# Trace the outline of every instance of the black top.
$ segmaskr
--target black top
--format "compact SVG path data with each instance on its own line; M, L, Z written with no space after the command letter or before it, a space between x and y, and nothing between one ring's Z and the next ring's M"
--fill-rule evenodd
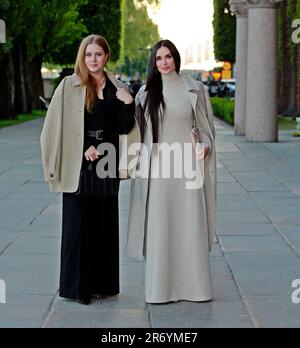
M103 99L97 98L95 102L91 113L88 112L85 107L84 132L84 152L92 145L96 147L102 142L115 142L119 134L128 134L134 125L134 101L130 104L126 104L116 98L116 88L110 80L106 77L106 83L103 92ZM96 130L103 130L103 138L105 139L100 141L88 136L88 131L94 131Z
M117 162L119 159L119 134L128 134L134 125L134 116L135 106L133 101L131 104L126 104L116 98L116 88L110 80L106 77L106 83L103 92L103 99L97 98L90 114L85 107L84 122L84 152L92 145L96 147L103 142L107 142L111 143L115 146L117 158ZM101 136L104 140L98 140L94 137L88 136L88 131L95 131L98 130L103 130ZM83 166L91 162L86 160L83 154ZM93 161L94 166L99 161Z

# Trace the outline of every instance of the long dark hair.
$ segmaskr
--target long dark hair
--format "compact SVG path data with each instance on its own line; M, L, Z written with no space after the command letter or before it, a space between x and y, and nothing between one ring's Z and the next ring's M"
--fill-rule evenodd
M169 49L174 60L176 72L179 73L181 61L180 55L175 45L169 40L160 40L154 45L152 49L148 67L148 72L146 86L145 91L147 91L147 94L143 111L143 117L141 117L141 124L142 142L144 139L145 130L146 126L145 113L149 115L151 121L152 127L153 143L157 143L159 138L159 125L163 118L163 114L165 109L165 104L162 91L163 90L161 74L157 69L156 64L156 55L159 48L164 47ZM162 106L162 112L159 111Z

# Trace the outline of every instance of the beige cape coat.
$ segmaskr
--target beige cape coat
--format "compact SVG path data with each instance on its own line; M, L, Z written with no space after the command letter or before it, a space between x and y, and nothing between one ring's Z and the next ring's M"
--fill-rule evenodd
M191 78L180 74L188 93L191 104L198 124L209 137L211 144L211 148L209 153L204 160L204 184L203 186L205 198L207 217L209 248L210 252L214 238L216 225L216 160L215 137L215 131L213 121L213 113L208 93L205 87L202 83ZM142 178L135 178L131 183L131 194L129 210L128 229L126 248L125 252L127 256L140 260L144 260L145 256L145 224L147 216L147 200L149 179L140 177ZM145 144L149 150L152 146L152 135L150 123L148 121L145 137ZM144 106L146 95L145 88L142 87L136 97L136 107L140 104ZM142 156L143 160L150 161L151 151L148 150L148 156Z
M45 181L49 182L49 187L51 192L75 192L78 187L79 178L83 155L84 133L84 116L86 89L77 75L73 74L64 78L55 91L48 109L40 139ZM120 134L120 144L121 156L127 152L123 145L124 137L126 140L125 147L130 146L130 141L139 141L140 132L136 124L129 137ZM107 75L116 88L128 87L125 83L116 79L112 73L106 72ZM120 178L127 178L128 174L125 162L125 168L119 168Z

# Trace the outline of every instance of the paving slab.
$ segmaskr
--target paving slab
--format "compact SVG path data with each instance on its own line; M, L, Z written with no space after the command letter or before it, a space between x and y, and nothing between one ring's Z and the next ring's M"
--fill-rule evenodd
M280 143L261 143L247 142L244 136L234 136L233 128L215 119L217 153L217 236L211 255L212 280L214 298L212 302L198 303L186 301L157 305L146 304L144 300L144 263L124 257L130 193L130 180L122 181L119 198L120 212L120 273L121 291L119 295L93 302L87 307L58 296L59 266L61 227L62 195L48 192L48 185L43 182L39 140L43 118L0 130L0 143L2 151L0 155L0 278L6 283L6 303L0 303L0 327L67 327L133 327L155 328L248 327L300 327L299 305L292 302L293 289L291 285L294 279L300 279L300 140L291 136L290 131L279 132ZM9 155L13 149L17 153L13 158Z

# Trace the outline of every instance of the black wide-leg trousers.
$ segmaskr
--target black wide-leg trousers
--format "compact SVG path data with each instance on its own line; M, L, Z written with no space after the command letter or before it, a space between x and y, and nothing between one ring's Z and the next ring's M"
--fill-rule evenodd
M114 295L119 293L119 239L118 196L106 197L82 197L69 193L63 193L62 212L61 266L60 273L60 279L59 296L74 299L84 299L89 300L92 293L98 293L108 295Z

